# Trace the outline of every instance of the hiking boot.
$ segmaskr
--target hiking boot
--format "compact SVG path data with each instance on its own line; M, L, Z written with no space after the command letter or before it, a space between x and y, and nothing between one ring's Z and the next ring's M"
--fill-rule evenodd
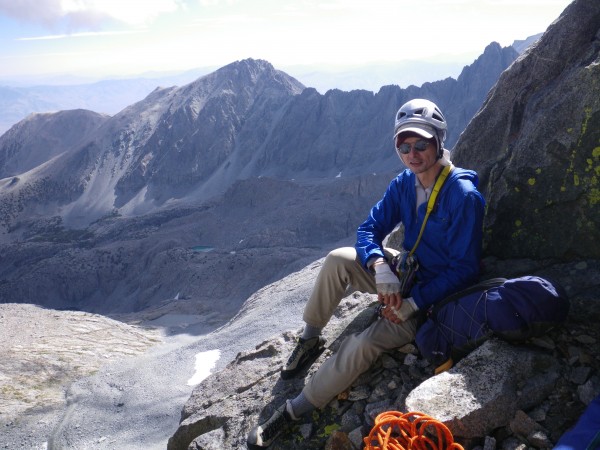
M281 371L281 377L284 379L288 379L293 377L304 368L310 366L324 350L325 339L320 336L317 336L306 340L299 338L296 346L286 364Z
M247 439L247 445L249 449L256 450L269 447L284 429L293 421L300 420L294 416L290 400L286 400L286 402L277 409L267 421L254 427L250 432Z

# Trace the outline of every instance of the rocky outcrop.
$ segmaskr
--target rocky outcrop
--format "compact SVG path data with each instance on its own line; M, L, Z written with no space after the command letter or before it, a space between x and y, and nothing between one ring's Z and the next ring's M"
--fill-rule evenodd
M203 441L209 440L214 448L245 448L245 436L252 426L256 416L267 405L277 407L282 400L292 395L301 388L302 379L291 380L287 383L279 378L279 371L284 358L291 352L295 343L295 333L287 332L281 336L257 345L255 349L240 353L226 368L203 382L200 389L196 389L182 411L182 421L179 428L169 441L169 449L185 449L195 439L200 436ZM357 294L344 300L340 305L337 315L329 325L326 336L331 343L330 349L317 360L316 365L320 363L336 349L341 339L351 332L361 330L373 319L374 308L363 308L373 302L370 296ZM215 441L213 435L202 436L219 429L224 431L224 440Z
M530 410L538 405L551 394L560 375L558 359L549 354L519 347L515 348L499 340L491 340L473 352L449 371L424 381L409 394L405 402L406 409L410 411L418 411L431 416L447 424L457 439L467 440L480 438L492 434L497 428L508 426L517 411Z
M485 227L488 252L503 258L525 257L536 258L600 258L600 200L598 182L600 171L600 21L600 3L592 0L575 0L548 29L545 34L503 73L479 113L475 116L457 144L454 154L455 163L477 169L488 204Z
M534 448L549 448L574 423L585 407L600 391L600 354L598 346L600 335L595 324L600 320L600 306L596 293L600 277L600 266L597 262L545 265L529 260L500 261L490 257L486 262L486 278L501 275L510 277L527 272L552 278L564 286L571 299L572 305L566 325L523 345L509 344L495 338L485 343L446 372L433 376L434 367L420 356L412 344L385 354L346 391L333 400L325 407L291 426L270 448L274 450L295 450L347 448L353 450L362 448L362 440L373 427L375 417L381 412L392 410L425 412L445 422L457 440L470 450L486 444L486 448L516 448L524 443ZM168 450L223 448L245 449L245 437L257 421L268 418L275 408L299 393L305 381L336 348L340 341L349 333L362 330L372 318L375 296L356 292L344 299L324 333L330 344L313 366L296 379L282 380L278 372L293 349L296 330L290 330L258 344L254 349L239 353L232 362L197 386L182 411L181 425L169 440ZM345 442L345 447L335 447L334 442Z

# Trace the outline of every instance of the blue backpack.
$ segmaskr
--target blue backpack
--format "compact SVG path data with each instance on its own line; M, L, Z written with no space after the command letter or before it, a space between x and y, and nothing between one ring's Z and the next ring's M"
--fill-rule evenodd
M600 449L600 394L589 404L584 412L577 422L575 426L562 435L553 450L595 450Z
M549 280L536 276L525 276L512 279L497 278L486 281L448 297L433 307L425 321L419 328L416 335L416 343L422 355L437 367L446 362L456 362L494 335L512 342L519 342L545 333L550 329L565 322L570 306L566 293L560 285Z

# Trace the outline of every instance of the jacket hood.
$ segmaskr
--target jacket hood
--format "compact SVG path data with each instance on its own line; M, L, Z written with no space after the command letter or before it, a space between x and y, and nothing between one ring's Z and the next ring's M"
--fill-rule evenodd
M465 180L470 181L477 189L479 180L478 174L474 171L469 169L465 169L456 167L450 172L446 181L448 183L452 183L461 180Z

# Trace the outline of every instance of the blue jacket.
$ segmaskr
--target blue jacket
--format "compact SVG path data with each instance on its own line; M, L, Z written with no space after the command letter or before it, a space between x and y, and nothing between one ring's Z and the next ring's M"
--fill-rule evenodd
M474 171L454 167L438 195L437 205L429 216L423 235L415 253L419 264L417 275L417 282L411 291L411 295L419 308L423 310L455 292L461 290L478 281L482 248L483 221L485 202L481 194L477 191L478 177ZM357 241L355 247L365 270L367 261L374 256L384 256L382 241L398 224L403 223L405 230L403 248L408 251L412 248L418 236L426 211L426 203L420 205L417 212L416 205L415 174L406 169L391 182L382 198L372 209L368 218L357 230Z

